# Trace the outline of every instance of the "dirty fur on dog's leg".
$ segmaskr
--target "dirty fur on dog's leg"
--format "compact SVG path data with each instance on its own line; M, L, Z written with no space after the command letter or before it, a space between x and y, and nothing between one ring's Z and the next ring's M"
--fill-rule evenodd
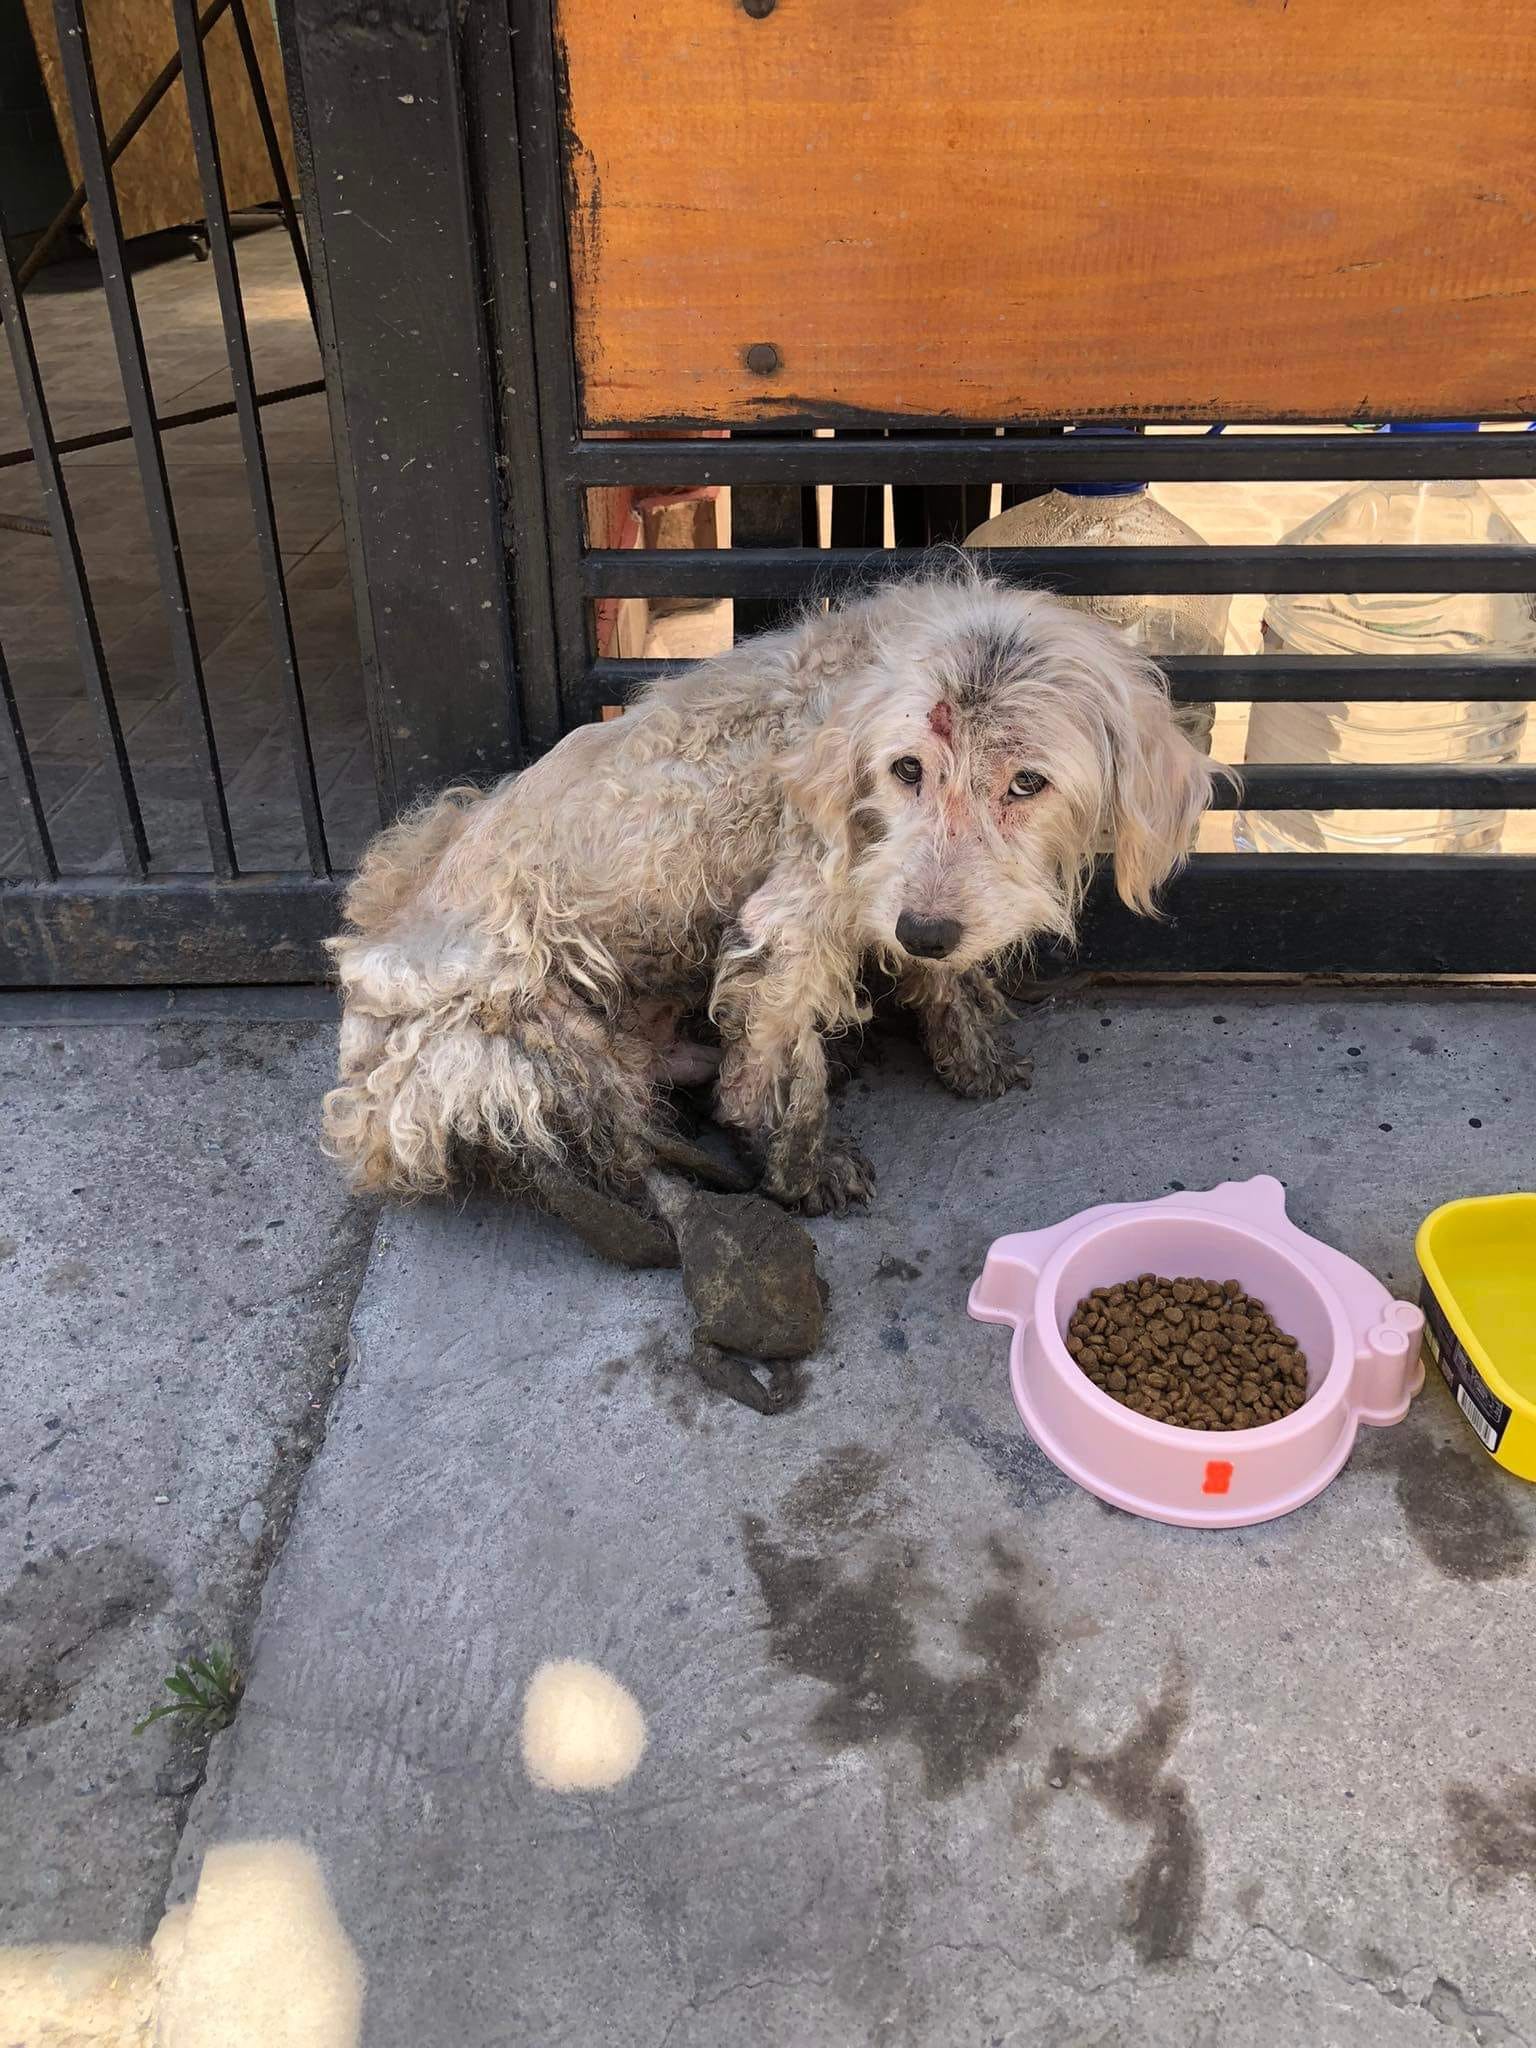
M952 1092L970 1099L996 1099L1015 1086L1030 1086L1033 1061L1015 1051L1000 1032L1012 1014L995 984L980 967L956 974L936 968L910 971L898 985L898 999L916 1014L926 1050L937 1075Z
M771 1374L766 1381L753 1372L747 1361L723 1350L695 1331L690 1355L693 1368L702 1382L713 1391L725 1394L761 1414L769 1414L788 1404L796 1388L792 1368L784 1364L765 1369ZM646 1174L646 1187L651 1200L675 1239L682 1243L686 1238L687 1211L694 1197L693 1191L684 1180L658 1168Z
M801 1389L792 1364L782 1360L763 1362L755 1372L751 1362L697 1337L691 1351L691 1363L702 1382L713 1391L725 1394L762 1415L777 1414L794 1405Z
M532 1190L535 1201L570 1227L587 1247L612 1263L635 1269L674 1268L680 1263L677 1247L668 1224L556 1167L544 1166L534 1176Z
M827 1064L819 1034L808 1030L786 1045L753 1037L728 1045L720 1076L719 1109L723 1119L744 1131L764 1164L760 1192L783 1205L811 1215L838 1213L869 1198L874 1188L874 1173L857 1149L829 1137L827 1130Z
M716 1096L720 1121L742 1132L763 1164L762 1194L807 1214L840 1213L874 1193L874 1174L867 1161L852 1147L827 1135L828 1061L819 1020L831 1017L839 1028L854 1017L852 984L830 970L827 957L784 937L770 948L727 959L720 970L711 1007L724 1044Z
M767 1140L763 1192L810 1215L839 1214L868 1200L874 1189L874 1172L865 1157L848 1142L831 1137L827 1128L828 1088L827 1062L821 1040L812 1033L808 1043L797 1050L785 1110Z

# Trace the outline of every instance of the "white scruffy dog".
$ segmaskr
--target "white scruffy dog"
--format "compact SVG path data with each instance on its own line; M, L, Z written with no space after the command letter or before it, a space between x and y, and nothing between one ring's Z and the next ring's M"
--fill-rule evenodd
M325 1100L326 1143L361 1188L421 1193L487 1166L533 1195L551 1173L640 1201L666 1131L664 1085L715 1075L717 1112L758 1154L764 1193L814 1215L870 1195L868 1164L827 1132L827 1040L864 1014L861 975L872 961L893 975L942 1081L962 1096L1000 1095L1026 1068L996 1033L1004 1011L986 964L1042 935L1069 936L1095 850L1111 844L1120 896L1141 913L1187 852L1214 770L1176 725L1161 676L1111 627L1042 593L1010 590L963 566L913 584L893 584L653 685L621 720L579 728L534 766L487 792L453 789L380 835L346 897L347 932L332 942L345 1001L338 1086ZM678 1030L703 1019L707 1044Z

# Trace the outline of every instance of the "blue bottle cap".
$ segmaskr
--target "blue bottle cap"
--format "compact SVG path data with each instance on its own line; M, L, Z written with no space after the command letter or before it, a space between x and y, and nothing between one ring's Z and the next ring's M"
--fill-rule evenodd
M1145 482L1121 481L1117 482L1073 482L1060 484L1059 488L1064 495L1081 498L1121 497L1140 494L1148 488ZM1134 427L1127 422L1082 424L1074 428L1072 437L1134 437Z

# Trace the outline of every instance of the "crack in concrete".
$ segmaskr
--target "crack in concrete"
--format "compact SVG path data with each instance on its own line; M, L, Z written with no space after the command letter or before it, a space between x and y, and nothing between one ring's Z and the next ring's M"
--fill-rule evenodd
M1480 2048L1532 2048L1528 2038L1497 2009L1472 2006L1457 1985L1437 1972L1428 1993L1417 1999L1405 1988L1407 1979L1433 1965L1415 1962L1402 1971L1397 1981L1384 1984L1371 1976L1353 1973L1330 1958L1286 1937L1266 1922L1252 1922L1224 1952L1214 1956L1185 1958L1189 1968L1214 1974L1228 1966L1256 1935L1263 1935L1289 1953L1300 1956L1353 1987L1369 1990L1397 2010L1419 2011L1442 2026L1471 2035ZM1081 1996L1096 1997L1121 1988L1144 1989L1149 1970L1122 1973L1100 1980L1080 1979L1047 1970L1023 1960L996 1940L934 1941L914 1952L913 1963L930 1954L991 1955L1001 1959L1016 1976Z
M1267 1923L1255 1922L1221 1961L1228 1961L1244 1946L1250 1934L1262 1933L1287 1951L1306 1958L1352 1986L1368 1989L1398 2010L1419 2010L1441 2025L1472 2035L1481 2048L1506 2048L1506 2044L1518 2044L1518 2048L1531 2048L1527 2038L1501 2012L1470 2006L1459 1987L1437 1972L1430 1990L1417 2001L1405 1988L1406 1980L1420 1970L1434 1967L1426 1963L1413 1963L1401 1972L1397 1981L1383 1985L1377 1978L1348 1971L1333 1960L1289 1939Z
M820 1976L811 1975L798 1977L771 1977L735 1980L704 1997L693 1996L684 2002L673 2015L658 2043L656 2048L668 2048L678 2027L686 2018L693 2018L741 1994L762 1990L789 1990L810 1987L825 1989L832 1983L832 1975Z
M1019 1976L1082 1996L1099 1996L1122 1987L1134 1989L1142 1986L1147 1972L1138 1971L1122 1972L1098 1981L1078 1979L1040 1968L1037 1964L1024 1962L1004 1945L994 1940L937 1941L926 1944L914 1953L913 1962L933 1953L990 1954L999 1957Z

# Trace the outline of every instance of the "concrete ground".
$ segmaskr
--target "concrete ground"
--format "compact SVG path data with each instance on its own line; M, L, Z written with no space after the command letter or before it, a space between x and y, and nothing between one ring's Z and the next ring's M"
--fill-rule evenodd
M140 1943L161 1918L169 1869L203 1752L173 1721L131 1735L177 1659L227 1642L243 1653L261 1581L285 1534L293 1499L344 1362L347 1325L374 1218L346 1199L314 1142L316 1103L334 1062L330 1000L320 991L277 991L247 995L0 998L0 1842L0 1992L7 1943ZM0 1995L0 2042L13 2037Z
M1413 1229L1432 1203L1462 1193L1528 1185L1536 1027L1525 995L1130 993L1044 1005L1019 1025L1038 1060L1035 1092L993 1106L956 1104L898 1046L868 1070L841 1108L882 1175L870 1212L814 1226L832 1296L828 1336L796 1410L768 1421L701 1390L689 1375L678 1276L604 1269L556 1227L489 1203L387 1214L353 1321L354 1363L266 1592L248 1696L194 1804L175 1889L254 1840L312 1857L363 1971L366 2048L581 2042L584 2048L781 2048L808 2043L1009 2048L1387 2048L1387 2044L1536 2043L1536 1795L1527 1706L1536 1691L1536 1493L1485 1458L1435 1378L1397 1429L1365 1433L1352 1462L1317 1502L1275 1524L1231 1535L1172 1530L1107 1510L1061 1477L1024 1437L1006 1391L1004 1334L967 1321L963 1300L991 1239L1092 1203L1269 1170L1287 1181L1293 1217L1414 1294ZM299 1925L264 1977L297 1999L310 1966ZM345 1998L305 2043L357 2039ZM209 1529L258 1481L251 1473L197 1513ZM169 1549L143 1533L134 1545L165 1572Z

